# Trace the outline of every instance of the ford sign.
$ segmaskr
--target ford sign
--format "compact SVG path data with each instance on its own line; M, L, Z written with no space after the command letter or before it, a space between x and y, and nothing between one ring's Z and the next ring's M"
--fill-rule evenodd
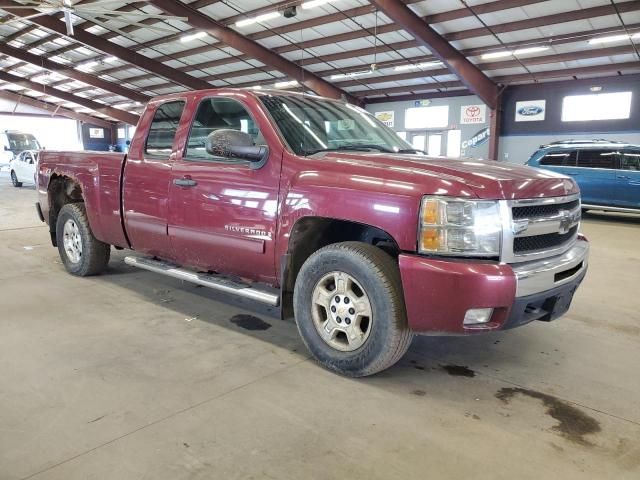
M528 105L522 107L517 111L519 115L526 116L533 116L541 114L544 110L541 106L533 105Z

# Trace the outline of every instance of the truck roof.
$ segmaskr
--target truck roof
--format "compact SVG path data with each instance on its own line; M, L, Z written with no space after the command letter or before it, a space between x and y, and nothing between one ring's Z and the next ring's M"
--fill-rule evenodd
M178 98L184 98L185 96L200 95L210 93L223 93L236 94L240 92L250 94L256 98L260 96L301 97L309 97L328 101L341 102L340 100L319 96L313 94L301 92L290 91L272 88L266 89L257 89L249 87L243 88L230 88L225 87L221 88L215 88L199 90L192 90L157 96L153 97L151 101L154 102Z

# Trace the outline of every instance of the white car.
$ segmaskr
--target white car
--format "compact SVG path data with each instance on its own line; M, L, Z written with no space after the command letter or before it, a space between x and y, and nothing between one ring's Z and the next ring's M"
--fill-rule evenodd
M22 187L23 183L36 184L36 175L39 152L34 150L26 150L22 152L10 162L10 175L14 187Z

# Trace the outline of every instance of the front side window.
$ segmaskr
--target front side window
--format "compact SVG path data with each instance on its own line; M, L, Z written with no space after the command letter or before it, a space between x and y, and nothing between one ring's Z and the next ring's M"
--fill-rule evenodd
M203 100L199 106L192 125L184 158L193 160L210 159L221 160L223 157L215 157L206 152L205 147L208 135L217 130L226 129L240 131L251 136L255 145L265 145L266 143L256 123L244 106L236 100L218 97Z
M540 160L540 165L551 166L576 166L576 161L577 153L574 149L570 151L552 151L545 154Z
M612 169L616 169L619 155L618 151L610 149L586 149L584 150L580 150L578 157L578 166L581 167L591 168Z
M154 115L149 131L145 148L145 153L152 156L167 157L171 154L176 133L185 104L184 101L173 101L162 104L158 107Z
M40 146L34 135L30 134L14 133L9 133L8 131L7 136L10 150L14 151L33 150L39 150Z
M343 150L357 150L361 151L374 150L388 152L414 152L410 144L403 140L393 131L366 111L358 107L340 102L306 96L278 96L264 95L259 98L273 118L290 148L298 155L310 155L320 151Z
M627 170L631 170L640 171L640 148L636 149L628 149L623 152L621 157L622 163L622 169Z

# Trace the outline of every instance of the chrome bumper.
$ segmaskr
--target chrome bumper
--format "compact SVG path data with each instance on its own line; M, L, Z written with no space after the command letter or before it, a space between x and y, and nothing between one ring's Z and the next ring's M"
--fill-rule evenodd
M517 280L516 297L522 297L546 291L570 282L587 270L589 246L588 241L578 238L573 247L563 254L535 261L517 264L512 267Z

